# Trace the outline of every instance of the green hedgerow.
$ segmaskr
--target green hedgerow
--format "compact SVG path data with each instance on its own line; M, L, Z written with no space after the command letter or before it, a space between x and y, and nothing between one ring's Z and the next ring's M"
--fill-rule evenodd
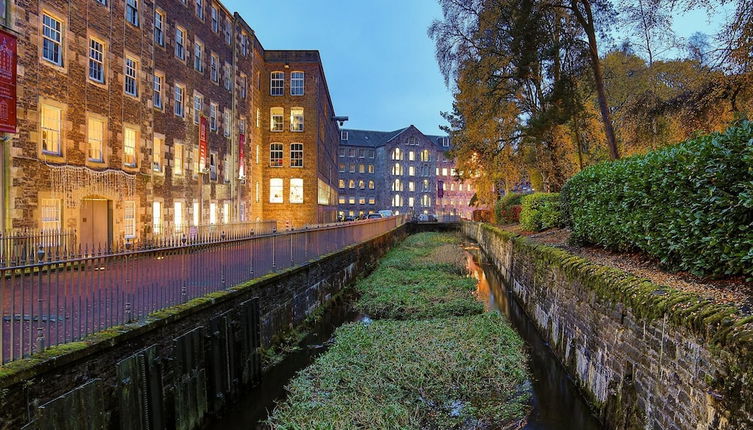
M535 193L524 196L521 200L522 209L520 215L520 222L523 228L530 231L540 231L562 225L562 220L560 196L558 193Z
M506 224L515 223L519 221L520 208L522 196L524 195L516 193L508 193L496 202L495 207L495 219L498 224Z
M643 155L600 164L587 168L570 179L562 191L564 206L572 228L572 237L576 242L596 244L614 250L639 250L660 260L663 265L672 270L689 271L697 275L744 275L753 278L753 123L744 121L722 133L713 133Z

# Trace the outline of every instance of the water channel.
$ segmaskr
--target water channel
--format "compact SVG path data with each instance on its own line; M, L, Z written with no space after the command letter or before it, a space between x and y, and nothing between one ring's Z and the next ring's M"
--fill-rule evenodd
M477 296L485 305L487 310L500 312L505 315L529 347L530 367L533 378L532 385L532 411L524 430L598 430L603 429L591 412L575 386L535 328L503 283L496 269L487 260L486 256L474 242L465 246L468 256L469 274L478 280ZM284 398L285 392L284 387L299 371L310 364L325 351L335 329L344 323L361 320L365 317L352 311L348 301L341 301L334 304L320 321L315 329L300 342L299 349L291 353L281 362L265 374L260 385L245 394L226 414L211 421L207 428L213 430L265 429L263 423L276 404Z

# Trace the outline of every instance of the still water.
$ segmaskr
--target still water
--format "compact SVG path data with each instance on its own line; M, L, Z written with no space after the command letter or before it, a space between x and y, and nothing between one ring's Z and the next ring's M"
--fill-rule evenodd
M468 267L471 276L478 280L477 295L489 311L497 311L505 315L528 346L530 357L530 369L533 377L532 386L532 411L525 429L530 430L602 430L601 426L593 416L573 383L521 308L509 293L493 265L488 263L483 252L475 244L466 246ZM308 336L299 345L299 349L291 353L280 363L265 374L260 385L249 391L223 416L212 419L207 428L213 430L231 430L264 429L263 424L276 403L284 399L285 393L284 387L294 377L297 372L310 364L326 349L336 328L345 323L366 318L352 311L349 301L343 300L334 304Z

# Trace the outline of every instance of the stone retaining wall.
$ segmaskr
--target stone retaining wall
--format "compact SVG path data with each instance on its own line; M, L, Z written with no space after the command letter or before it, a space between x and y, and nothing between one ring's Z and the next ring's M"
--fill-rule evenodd
M206 415L221 410L247 386L256 383L261 375L259 347L268 347L275 336L300 323L312 312L357 278L371 271L380 257L408 234L406 225L359 245L352 246L304 265L275 274L156 313L146 323L116 328L94 335L85 341L52 348L39 356L0 367L0 429L56 429L104 428L123 429L160 428L194 429L200 426Z
M744 318L735 307L721 305L694 295L665 288L618 270L597 265L561 250L536 244L526 239L485 224L466 222L461 226L464 233L477 241L501 273L505 281L554 352L589 400L595 411L609 429L749 429L753 428L753 347L753 328L750 316Z

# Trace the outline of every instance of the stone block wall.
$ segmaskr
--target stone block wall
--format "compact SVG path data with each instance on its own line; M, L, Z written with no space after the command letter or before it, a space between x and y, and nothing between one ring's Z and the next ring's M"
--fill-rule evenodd
M302 322L308 315L357 278L372 270L379 258L407 235L407 226L403 226L362 244L352 246L309 263L277 274L272 274L222 292L212 294L155 314L146 322L112 329L95 335L85 341L52 348L41 356L0 367L0 429L76 429L85 422L93 428L131 429L144 428L167 428L190 429L199 428L207 414L220 411L248 385L258 381L260 361L257 346L268 347L275 336ZM102 405L94 414L89 407L73 408L81 399L98 398Z
M734 307L656 285L618 270L597 265L561 250L534 244L528 240L485 224L466 222L461 226L464 233L477 241L494 263L514 295L608 428L635 429L753 429L753 391L749 386L753 364L753 318L744 316Z

